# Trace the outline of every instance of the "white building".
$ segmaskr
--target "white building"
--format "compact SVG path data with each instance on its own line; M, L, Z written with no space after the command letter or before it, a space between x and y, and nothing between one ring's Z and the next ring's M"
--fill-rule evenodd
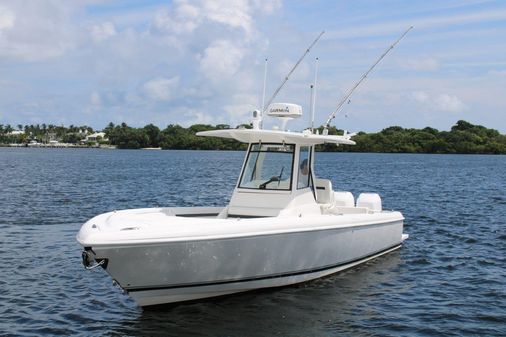
M107 140L106 135L104 132L98 132L85 136L87 137L83 140L86 142L95 142L101 140Z

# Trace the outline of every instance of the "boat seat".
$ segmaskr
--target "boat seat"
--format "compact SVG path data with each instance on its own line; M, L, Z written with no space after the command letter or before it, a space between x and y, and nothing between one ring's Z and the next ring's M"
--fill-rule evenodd
M334 200L334 193L332 189L332 184L330 180L326 179L317 179L315 180L316 192L316 200L318 204L333 204Z

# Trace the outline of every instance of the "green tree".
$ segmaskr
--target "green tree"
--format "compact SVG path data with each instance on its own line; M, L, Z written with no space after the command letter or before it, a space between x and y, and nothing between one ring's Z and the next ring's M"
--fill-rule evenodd
M148 137L148 147L159 147L160 139L160 129L156 126L152 124L148 124L143 128L145 133Z

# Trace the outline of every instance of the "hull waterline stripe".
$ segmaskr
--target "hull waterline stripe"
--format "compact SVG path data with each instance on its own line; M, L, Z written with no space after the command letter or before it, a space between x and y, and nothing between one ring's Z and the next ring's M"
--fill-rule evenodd
M389 251L392 251L401 247L403 243L397 244L385 249L354 260L318 268L300 271L262 276L220 281L210 281L206 282L172 285L162 286L140 287L131 288L125 287L123 289L130 293L131 292L148 291L172 289L219 285L225 284L258 281L265 280L310 274L324 271L356 263L362 260L366 260L376 255L380 255Z

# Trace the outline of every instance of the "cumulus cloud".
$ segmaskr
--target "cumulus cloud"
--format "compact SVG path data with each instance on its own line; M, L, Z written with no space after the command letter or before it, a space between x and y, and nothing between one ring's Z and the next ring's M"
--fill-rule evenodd
M6 7L4 6L0 6L0 33L1 35L1 30L6 30L12 28L14 24L15 18L15 16L13 12Z
M464 110L467 108L465 104L456 96L455 95L441 94L442 95L438 95L435 99L435 103L438 109L442 111L453 112L459 112Z
M282 4L282 0L272 0L268 1L262 0L252 0L251 2L253 8L265 14L271 14L275 11L281 8Z
M79 81L81 93L71 94L73 89L55 85L49 86L39 96L70 94L74 97L73 104L64 104L67 110L75 110L74 116L78 116L78 111L86 111L98 120L111 116L131 121L136 118L143 123L138 111L146 111L152 115L161 114L171 122L181 122L183 117L190 123L198 121L228 122L236 116L247 113L258 105L261 86L257 80L263 75L256 62L269 43L260 32L258 22L263 15L270 15L281 7L281 1L251 0L226 1L222 0L176 0L166 5L146 7L141 14L125 8L119 13L100 11L100 0L81 0L74 2L63 0L42 0L34 1L4 0L0 5L0 62L29 63L38 79L55 74L64 81ZM173 76L175 68L185 79L184 87L180 88L180 76ZM36 92L37 84L33 81L25 85ZM179 95L185 99L175 100ZM183 115L176 111L187 111Z
M203 2L203 6L206 16L209 20L229 26L233 28L242 28L248 36L252 33L252 19L249 1L245 0L237 0L233 1L225 0L207 0Z
M170 8L163 8L158 11L153 21L153 28L157 31L175 34L188 34L192 33L199 27L208 23L217 24L230 29L241 29L245 35L247 39L251 39L255 33L253 18L256 13L271 14L281 7L281 0L275 0L271 1L263 0L202 0L190 2L186 0L179 0L174 2Z
M186 2L182 1L178 1L174 3L174 7L170 10L165 8L158 11L155 16L153 23L153 25L156 30L178 34L191 33L199 26L202 19L201 9Z
M179 62L197 62L195 80L206 80L199 82L186 82L185 92L189 93L193 90L200 94L205 93L206 99L212 99L220 108L225 113L222 100L228 104L230 96L247 92L255 82L253 78L257 75L249 73L255 60L250 57L256 57L252 51L258 51L266 47L265 40L261 39L254 22L255 16L262 14L269 15L281 6L281 1L249 0L199 0L195 1L177 0L168 7L159 9L153 19L149 32L154 36L160 36L171 45L184 60Z
M68 2L60 1L7 1L9 8L3 5L0 7L0 58L6 58L27 61L38 61L45 60L60 56L73 47L76 43L77 29L72 21L73 5Z
M232 125L236 125L247 122L251 117L250 112L258 108L258 100L255 95L247 94L238 94L231 97L228 104L223 107L224 110L228 115L227 121L228 119Z
M109 22L105 22L101 24L93 25L91 28L91 33L92 39L96 42L100 42L106 40L111 37L116 35L117 34L116 29L113 23Z
M161 78L153 79L145 83L143 87L145 94L150 98L154 100L161 101L168 101L174 97L174 93L179 84L179 79L180 81L179 75L171 78Z
M218 82L224 78L230 77L236 73L240 67L241 61L245 54L245 50L235 45L230 41L226 40L218 40L212 42L209 47L205 49L204 54L200 62L200 69L204 76L214 82Z
M462 102L458 97L454 95L444 94L432 95L426 92L422 91L414 91L411 95L414 100L425 105L431 109L436 111L455 112L453 113L465 111L467 109L467 105Z

